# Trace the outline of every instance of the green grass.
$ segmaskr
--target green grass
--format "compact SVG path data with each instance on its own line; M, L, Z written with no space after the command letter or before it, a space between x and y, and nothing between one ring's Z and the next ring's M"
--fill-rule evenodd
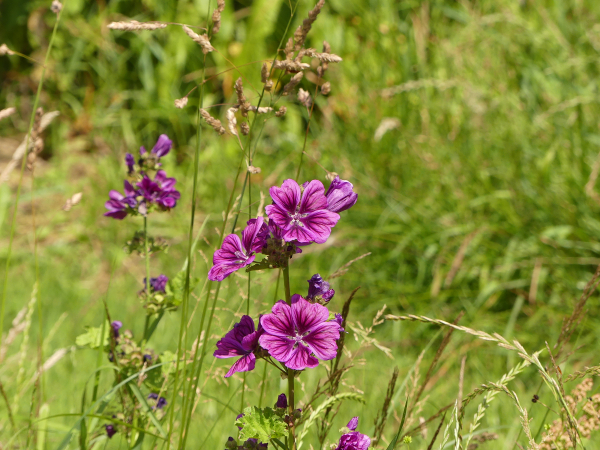
M303 293L312 273L330 274L354 257L371 252L334 283L336 310L355 287L361 286L351 309L351 319L368 325L385 303L392 314L419 314L451 321L464 309L462 325L518 339L531 353L557 341L561 326L600 260L600 205L586 193L586 185L600 149L598 75L600 5L593 1L545 2L484 1L469 5L450 1L330 1L309 35L310 46L319 49L324 38L345 61L326 72L333 89L328 99L319 96L300 179L326 178L316 162L354 183L360 202L342 218L327 245L310 248L291 264L291 291ZM105 297L111 312L139 337L145 321L136 294L145 275L144 260L121 252L124 241L143 224L139 218L118 222L102 217L108 190L121 188L124 152L151 145L163 131L174 139L175 151L168 158L169 175L176 176L183 196L178 208L149 221L150 232L169 239L170 252L153 258L151 272L173 275L186 256L195 140L195 94L184 111L173 108L173 100L186 94L200 78L203 56L198 47L176 28L138 34L107 31L106 24L124 17L204 24L207 2L98 3L75 0L66 3L48 69L41 105L62 114L45 132L45 161L37 168L34 193L26 177L19 209L8 288L5 330L30 297L35 276L30 201L36 201L39 244L40 288L45 336L59 323L56 333L45 339L44 356L72 346L85 325L100 325ZM376 339L392 349L393 361L374 349L361 352L347 384L365 392L366 405L347 401L330 436L331 442L352 415L361 415L361 430L369 434L394 366L400 366L399 384L438 329L425 324L389 322L376 327ZM207 68L208 78L236 65L272 58L289 15L286 1L228 4ZM209 217L192 272L204 279L207 267L202 255L211 256L240 156L236 142L205 129L202 136L196 224ZM464 395L482 383L497 380L520 361L513 353L456 332L440 363L436 385L425 390L428 398L420 415L426 417L457 398L460 359L467 354ZM271 185L296 176L307 115L301 106L290 106L285 120L267 122L253 162L263 173L252 178L253 201ZM0 6L0 42L41 61L55 20L44 2L4 2ZM0 123L0 135L19 141L26 131L40 69L22 58L0 56L0 107L17 106L18 114ZM50 415L80 412L82 391L95 366L96 353L80 350L68 354L45 375L44 395ZM234 413L212 399L201 399L191 424L188 448L197 448L217 421L204 447L217 449L235 432ZM483 449L511 448L520 427L516 408L501 392L484 417L481 428L497 432L501 439L481 445ZM594 296L570 347L578 350L563 369L565 373L596 363L599 313ZM209 348L234 320L234 311L244 311L245 278L233 277L222 285ZM238 410L240 378L221 379L226 362L206 358L207 392ZM8 184L0 187L0 265L4 266L17 178L15 173ZM205 105L232 102L236 70L212 78L206 85ZM253 276L251 313L266 312L275 295L273 273ZM176 350L180 315L168 313L151 342L157 351ZM539 384L539 377L531 367L511 385L527 408ZM20 337L11 346L0 376L12 400ZM47 446L53 449L76 419L71 417L49 419ZM256 404L262 371L262 362L247 378L246 402ZM404 393L396 397L386 433L388 441L395 435L404 404ZM272 372L263 404L271 404L286 385ZM260 87L260 63L239 67L249 86ZM35 371L37 326L32 326L26 381ZM375 132L385 118L397 118L400 125L374 140ZM21 397L17 422L27 423L30 388ZM74 192L83 192L82 203L66 213L60 207ZM3 404L0 414L0 442L12 436ZM546 411L538 404L532 406L532 431L536 432ZM469 242L450 284L447 280L460 246ZM322 368L302 374L308 390L324 372ZM421 381L439 343L439 337L423 358ZM528 298L537 260L539 267L536 299ZM312 5L301 1L296 26ZM6 163L11 147L2 141L0 158ZM415 435L412 448L425 448L428 442ZM477 406L475 401L466 412L465 430ZM199 287L190 303L204 306ZM108 373L101 378L102 393L111 386ZM540 395L547 405L554 401L544 387ZM396 88L397 95L382 95L383 90ZM592 437L586 449L599 448ZM359 348L349 333L350 349ZM305 90L315 86L305 79Z

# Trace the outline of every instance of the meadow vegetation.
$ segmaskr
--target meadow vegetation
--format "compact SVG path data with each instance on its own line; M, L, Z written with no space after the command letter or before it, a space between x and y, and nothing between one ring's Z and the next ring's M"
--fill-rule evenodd
M337 292L331 309L337 313L351 296L342 363L352 366L339 385L340 397L327 412L331 423L317 419L302 438L305 449L338 443L340 429L355 415L375 447L426 449L436 436L433 448L532 449L570 448L572 440L589 450L600 448L598 341L600 337L596 287L600 262L599 111L600 3L590 0L559 1L327 0L304 45L321 51L325 40L344 61L330 65L322 80L314 57L293 94L280 99L287 109L284 117L257 118L248 140L254 171L245 185L246 166L236 135L216 133L198 114L200 105L227 128L227 109L240 102L235 83L241 76L247 101L256 106L262 94L261 66L272 62L315 4L307 1L226 1L218 34L210 35L214 51L207 53L176 24L150 31L110 30L111 21L182 23L205 28L217 4L208 0L123 2L65 1L61 12L52 12L50 1L0 2L0 83L0 109L15 108L0 124L0 262L4 286L0 335L0 448L58 448L71 432L70 448L167 447L152 420L146 441L128 443L123 430L108 440L103 414L88 415L82 428L80 416L116 382L105 353L75 343L88 327L106 327L107 314L138 338L147 330L140 294L147 272L144 255L123 251L134 232L144 229L141 216L118 221L103 216L109 190L121 188L126 173L125 154L152 147L162 133L169 136L174 146L163 162L181 195L176 208L149 219L149 233L169 243L168 251L151 255L152 276L190 271L189 305L165 313L149 341L156 354L177 353L184 309L185 353L194 361L200 344L208 353L197 387L175 397L170 391L165 417L156 416L173 439L173 448L182 445L180 432L190 420L185 448L224 448L228 436L236 436L235 416L248 405L272 406L288 385L275 369L258 360L255 371L223 378L231 364L211 357L216 343L249 308L254 318L270 311L274 299L286 298L278 270L248 276L241 270L220 283L210 332L196 335L212 288L205 281L224 233L239 232L260 206L270 204L269 188L289 179L330 181L333 173L352 182L359 201L342 218L325 244L309 246L291 262L290 292L306 293L311 274L321 273ZM304 372L296 385L296 407L306 408L303 424L324 398L311 405L311 393L328 372L322 366ZM16 150L25 139L38 155L25 160L23 175ZM296 89L308 91L315 106L302 104ZM294 73L273 79L276 94ZM330 93L314 95L321 82L330 82ZM183 109L174 106L195 87Z

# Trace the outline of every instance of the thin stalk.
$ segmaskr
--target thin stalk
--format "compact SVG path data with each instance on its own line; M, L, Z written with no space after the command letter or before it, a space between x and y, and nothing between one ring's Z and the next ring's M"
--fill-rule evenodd
M57 19L55 23L44 61L44 63L33 106L25 147L26 151L22 160L19 180L13 213L11 223L11 228L5 270L1 305L0 308L0 348L2 344L3 328L5 314L5 310L9 271L12 253L12 248L16 226L16 218L21 192L23 178L27 157L27 149L29 149L29 141L33 127L36 113L39 103L42 89L45 77L46 69L51 51L64 7L57 15Z
M145 258L146 278L145 282L146 296L148 299L151 294L150 291L150 260L149 253L148 236L147 215L144 215L144 224ZM147 336L150 319L150 315L146 314L142 342L143 345L147 340Z
M301 169L303 162L303 156L305 152L307 141L308 135L313 114L314 107L316 103L316 98L318 94L319 84L320 86L321 75L319 75L317 80L314 94L313 99L309 113L307 125L305 133L303 147L300 156L300 160L297 171L296 176L296 181L298 181L300 174Z
M289 431L288 442L289 450L296 450L294 416L295 409L294 382L295 372L291 369L288 368L287 372L288 378L288 399L290 423L291 425ZM286 302L291 306L291 297L289 275L289 264L287 264L283 269Z
M261 387L258 405L259 410L262 406L262 401L264 393L266 382L267 367L268 363L265 359L264 369L263 370Z

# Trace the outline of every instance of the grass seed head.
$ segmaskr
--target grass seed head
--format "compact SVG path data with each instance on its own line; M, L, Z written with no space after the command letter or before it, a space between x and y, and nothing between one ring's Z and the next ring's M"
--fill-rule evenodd
M217 34L219 32L221 24L221 14L223 11L225 7L225 0L217 0L217 7L214 11L212 17L213 26L212 30L212 34L213 36Z
M238 136L237 127L237 120L235 116L235 114L239 109L236 107L232 107L227 110L226 116L228 123L228 128L231 133L236 136Z
M277 112L275 114L276 117L282 117L286 114L287 110L288 109L284 106L281 106Z
M188 101L188 97L186 96L184 97L179 99L175 99L174 102L176 108L182 109L187 105Z
M200 35L196 33L187 26L183 25L182 27L186 34L193 40L201 46L202 51L205 55L211 52L215 50L210 43L209 39L207 35Z
M62 10L63 6L61 2L57 0L53 0L52 4L51 5L51 11L56 14L57 14Z
M0 44L0 56L7 55L13 55L16 53L11 50L10 50L6 44L2 44L1 46Z
M284 86L283 90L282 95L289 95L294 88L299 84L303 77L303 73L299 72L292 77L288 83Z
M301 49L306 39L307 35L311 28L313 23L315 22L320 12L324 5L324 0L319 0L315 7L310 11L307 19L304 19L302 25L298 27L294 34L294 51L297 51Z
M242 135L244 135L245 136L249 134L250 130L249 124L246 122L242 122L240 125Z
M1 110L0 111L0 120L2 120L10 116L16 112L16 108L15 107L12 107Z
M220 121L220 120L214 118L204 109L200 108L200 113L202 117L206 122L206 123L214 129L217 133L221 135L225 134L225 130Z
M312 100L309 92L301 88L298 91L297 97L300 103L306 107L308 110L312 105Z
M166 28L167 24L163 23L151 22L140 22L134 20L127 22L111 22L108 26L109 29L115 30L130 31L153 30Z
M308 64L293 60L285 59L287 60L278 60L274 62L274 68L278 69L295 72L301 71L309 68L311 66Z
M331 89L331 85L329 81L327 82L325 82L321 87L321 92L323 95L327 95L330 93Z

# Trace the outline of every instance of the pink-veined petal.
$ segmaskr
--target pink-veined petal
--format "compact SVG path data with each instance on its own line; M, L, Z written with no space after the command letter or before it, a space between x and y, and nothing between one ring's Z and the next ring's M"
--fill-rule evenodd
M267 205L265 208L265 212L266 212L270 220L280 228L285 229L290 225L291 219L285 210L281 209L278 205Z
M296 341L283 337L264 333L259 339L260 345L269 352L270 356L281 362L286 362L291 357Z
M325 196L325 191L322 182L318 180L313 180L307 184L302 195L299 213L304 214L322 209L326 209L328 204L327 199Z
M253 244L264 222L264 217L259 217L252 223L246 226L242 233L242 241L244 249L247 254L251 253L252 251Z
M294 336L295 333L294 328L294 322L292 316L292 308L285 302L280 299L272 308L272 313L264 315L261 319L261 324L267 334L283 337L290 336Z
M301 200L301 189L297 182L291 179L286 179L283 183L281 187L274 186L270 188L269 192L275 204L287 212L294 213Z
M305 217L299 220L304 224L304 228L312 234L314 242L319 243L324 243L331 234L331 228L336 225L340 217L339 214L326 210L319 210L310 213Z
M337 353L337 340L340 336L338 322L325 322L313 328L309 334L303 337L303 342L305 342L313 353L321 360L330 360L336 357Z
M329 316L329 312L327 308L317 303L312 304L303 298L301 297L296 297L292 303L291 310L292 308L292 317L294 321L294 324L301 335L308 331L310 331L319 324L327 321Z
M301 343L298 347L293 350L288 360L284 362L287 367L294 370L302 370L308 368L313 368L318 366L318 360L314 357L310 355L310 351L304 346Z
M233 365L229 370L225 376L226 378L232 375L237 372L243 372L250 371L254 370L255 366L255 355L251 353L236 361Z

